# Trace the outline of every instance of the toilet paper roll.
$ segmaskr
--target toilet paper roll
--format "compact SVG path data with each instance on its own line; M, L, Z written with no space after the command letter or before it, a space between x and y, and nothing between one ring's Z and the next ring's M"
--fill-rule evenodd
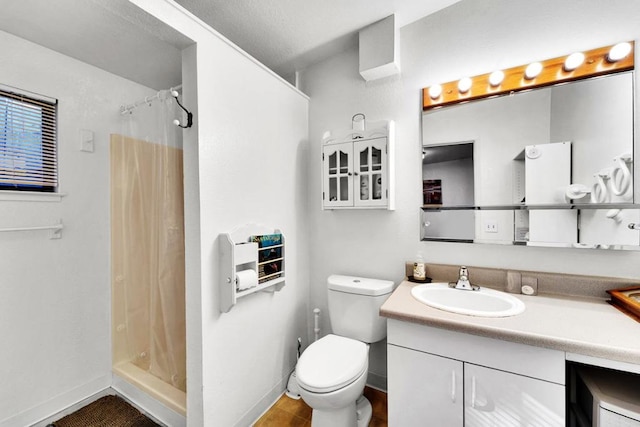
M238 291L248 289L257 286L258 282L258 276L256 271L251 269L239 271L236 274L236 287Z

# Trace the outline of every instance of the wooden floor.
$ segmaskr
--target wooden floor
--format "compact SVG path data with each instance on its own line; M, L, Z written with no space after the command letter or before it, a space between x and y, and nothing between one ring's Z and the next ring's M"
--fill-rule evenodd
M296 400L289 398L285 393L254 425L254 427L283 427L287 426L296 427L310 427L312 410L302 399ZM371 403L373 411L372 419L369 424L370 427L387 427L387 394L383 392L369 387L365 387L364 394Z

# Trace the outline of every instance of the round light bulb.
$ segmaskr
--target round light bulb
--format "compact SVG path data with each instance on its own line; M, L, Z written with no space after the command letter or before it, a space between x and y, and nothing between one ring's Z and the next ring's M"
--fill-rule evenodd
M173 119L173 124L176 126L180 126L180 121L176 119L174 121Z
M472 85L472 80L468 77L464 77L459 80L458 85L458 89L460 93L465 93L469 91Z
M489 81L490 85L494 87L500 85L504 79L505 76L503 71L501 70L497 70L493 72L492 72L489 77Z
M528 79L533 79L538 76L541 72L543 67L541 63L539 62L535 62L528 65L525 71L525 77Z
M582 52L575 52L568 56L565 61L563 67L565 71L572 71L579 67L584 62L585 56Z
M429 91L429 94L430 98L434 100L440 97L442 93L442 86L439 84L435 84L430 87L428 93Z
M176 98L180 95L179 94L176 90L172 90L171 93L172 96Z
M607 56L607 60L610 62L616 62L625 58L631 51L631 44L626 42L622 42L624 43L619 43L613 46L610 50Z

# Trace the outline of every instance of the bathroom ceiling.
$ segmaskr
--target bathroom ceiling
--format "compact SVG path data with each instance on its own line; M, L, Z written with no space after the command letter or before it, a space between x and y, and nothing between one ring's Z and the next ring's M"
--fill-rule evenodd
M0 31L4 31L155 89L162 89L178 84L181 79L181 50L192 42L136 7L127 0L3 0L0 16ZM401 27L454 3L460 0L280 0L274 1L246 0L177 0L178 3L287 80L292 81L295 72L357 44L357 34L360 29L392 14L396 14L396 24Z
M395 13L397 27L399 28L455 3L460 0L279 0L275 1L243 0L175 0L181 5L207 23L268 67L286 78L290 78L295 72L357 44L358 31L364 27Z
M181 49L192 43L187 38L144 12L127 0L11 0L1 2L0 31L4 31L128 79L158 90L181 83Z

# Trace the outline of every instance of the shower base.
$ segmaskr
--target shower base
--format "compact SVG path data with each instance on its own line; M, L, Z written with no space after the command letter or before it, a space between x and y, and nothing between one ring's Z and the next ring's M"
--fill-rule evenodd
M178 389L156 377L144 370L129 362L124 362L113 367L113 373L143 391L147 394L182 416L186 416L186 393Z

